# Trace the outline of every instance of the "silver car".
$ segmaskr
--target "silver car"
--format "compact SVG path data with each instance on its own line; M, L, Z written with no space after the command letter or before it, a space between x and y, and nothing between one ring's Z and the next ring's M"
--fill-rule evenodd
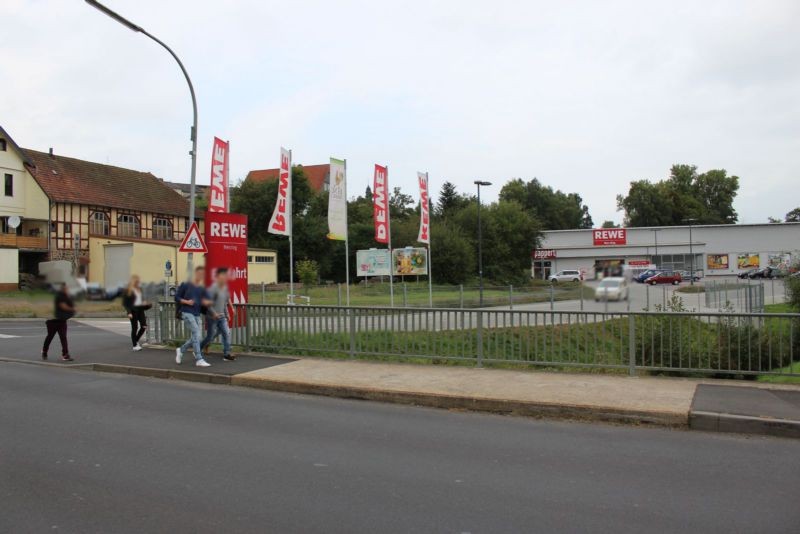
M548 278L551 283L567 282L579 282L582 278L581 272L577 270L562 270L553 275Z

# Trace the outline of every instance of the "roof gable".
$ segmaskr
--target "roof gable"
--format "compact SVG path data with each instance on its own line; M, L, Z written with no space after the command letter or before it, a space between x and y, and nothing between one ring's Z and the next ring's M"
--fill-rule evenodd
M307 165L309 166L297 165L302 168L308 178L309 184L314 191L320 191L324 190L325 183L329 181L330 168L330 164L321 164L317 165ZM274 169L252 170L247 174L245 179L251 181L260 182L277 179L279 174L279 168Z
M183 216L189 216L189 202L155 176L148 172L143 172L27 149L22 149L29 162L29 171L40 186L52 201L92 205L147 212Z

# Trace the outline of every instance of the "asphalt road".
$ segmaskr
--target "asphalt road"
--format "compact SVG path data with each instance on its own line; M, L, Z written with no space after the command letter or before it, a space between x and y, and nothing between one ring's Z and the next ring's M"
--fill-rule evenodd
M799 526L800 442L793 440L536 420L444 411L177 382L15 363L0 364L0 532L454 532L792 532Z

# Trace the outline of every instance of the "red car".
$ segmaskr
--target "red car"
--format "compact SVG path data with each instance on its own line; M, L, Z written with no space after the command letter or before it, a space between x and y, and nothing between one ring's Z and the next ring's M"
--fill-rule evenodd
M680 273L672 271L665 271L656 274L646 279L645 283L652 285L663 284L670 284L677 285L682 282L682 278Z

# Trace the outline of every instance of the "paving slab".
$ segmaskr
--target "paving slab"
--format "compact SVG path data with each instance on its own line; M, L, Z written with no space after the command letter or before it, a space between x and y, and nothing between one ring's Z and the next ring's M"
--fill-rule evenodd
M713 431L762 434L800 438L800 390L781 388L750 388L725 385L699 384L693 401L690 416L690 424L691 428Z
M688 415L696 385L695 381L675 379L639 378L592 374L568 374L395 364L304 359L280 366L253 371L232 376L231 384L269 389L428 405L445 408L458 408L546 416L683 426L688 425Z

